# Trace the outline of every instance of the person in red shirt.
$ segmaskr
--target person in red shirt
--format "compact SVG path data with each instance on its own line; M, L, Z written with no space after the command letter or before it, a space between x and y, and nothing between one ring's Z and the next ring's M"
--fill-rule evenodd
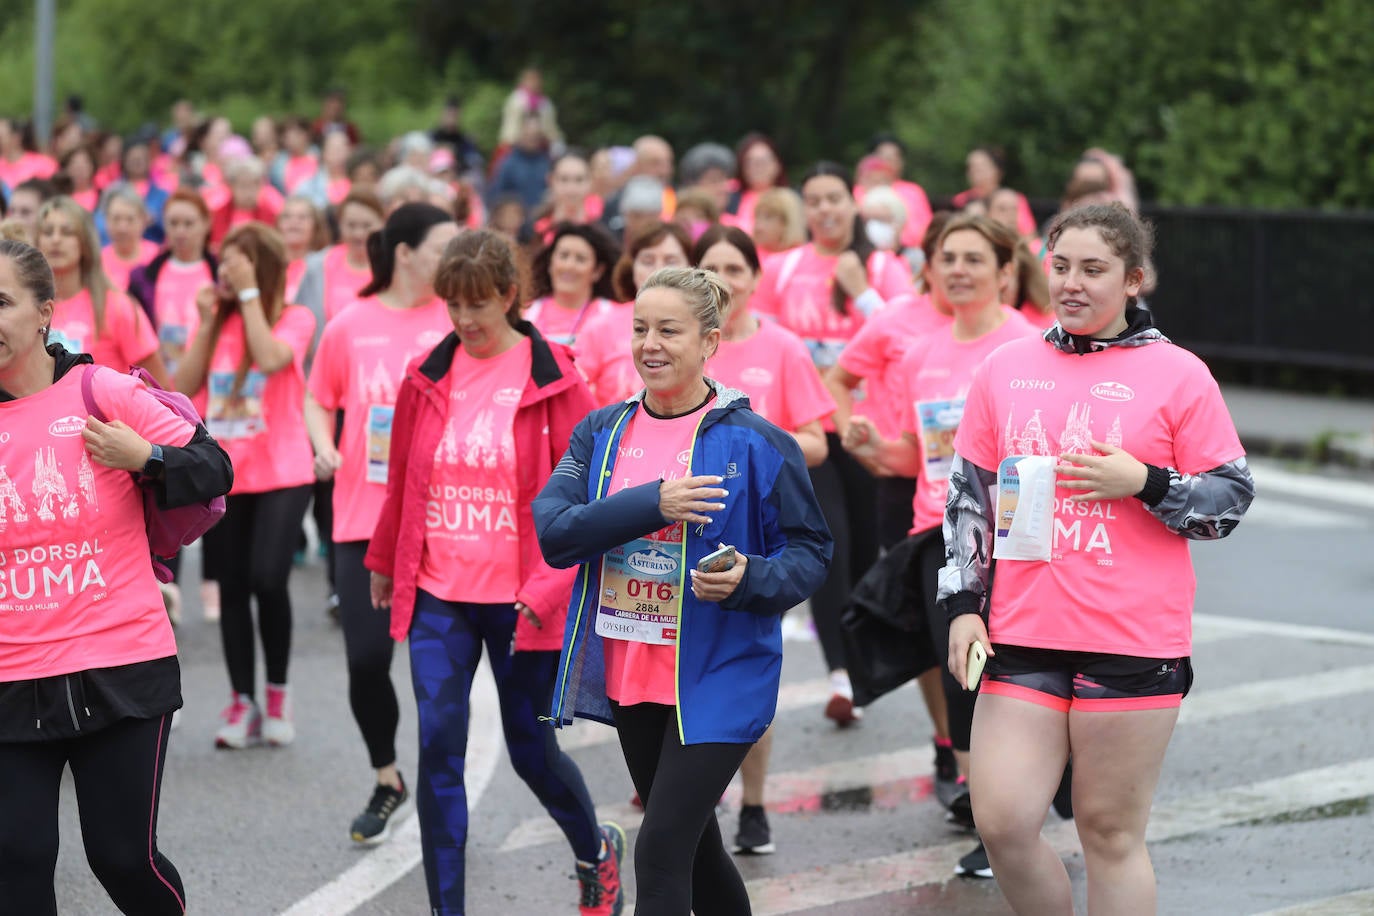
M214 555L220 574L222 644L233 694L215 741L220 748L242 748L262 740L277 746L291 743L295 734L287 688L292 626L291 598L288 588L294 550L314 481L313 457L303 418L305 387L303 364L316 324L309 309L285 302L286 251L278 233L268 226L251 222L232 231L224 240L217 287L202 289L197 297L198 329L175 374L176 388L195 400L211 433L223 444L233 461L236 475L224 518L205 536L205 553ZM256 702L256 643L252 605L255 598L266 672L266 721Z
M176 643L154 577L144 512L145 487L155 491L159 505L180 506L208 500L229 490L233 472L227 457L206 434L157 400L141 382L123 373L90 365L90 357L45 344L56 295L53 275L38 249L5 239L0 249L0 506L0 725L0 884L5 912L55 916L54 870L58 857L59 791L68 766L75 786L86 858L119 912L182 916L186 898L179 873L157 847L157 818L173 713L183 705ZM87 392L109 421L88 417Z
M434 284L447 305L454 332L407 368L393 415L386 496L366 554L374 606L390 610L392 638L408 639L420 730L419 818L430 904L435 912L463 913L468 810L463 785L470 688L485 646L500 698L506 741L515 769L562 828L576 856L583 916L608 916L621 910L619 864L625 836L617 825L599 826L578 767L558 748L554 731L539 723L554 684L574 572L549 568L540 550L529 506L566 450L574 427L594 405L566 346L547 340L531 322L519 318L518 272L510 245L494 232L479 230L458 235L445 250Z

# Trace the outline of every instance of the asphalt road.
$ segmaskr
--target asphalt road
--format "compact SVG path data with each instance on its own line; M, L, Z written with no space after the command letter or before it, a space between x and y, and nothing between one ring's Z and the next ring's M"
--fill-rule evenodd
M1255 470L1262 498L1230 540L1193 548L1199 583L1194 661L1197 679L1172 743L1152 818L1151 841L1163 913L1251 914L1278 911L1315 915L1374 911L1374 592L1374 486L1362 481L1298 473L1265 463ZM193 579L180 639L187 706L170 745L159 840L184 877L191 912L210 914L413 914L427 912L413 819L376 852L353 849L345 830L370 793L371 772L348 710L340 633L325 617L322 567L316 562L294 576L297 610L292 677L299 737L290 749L217 752L211 742L228 690L215 629L200 618ZM881 916L919 912L998 914L1009 912L994 882L954 878L951 867L973 842L947 823L930 793L930 727L915 690L902 690L874 704L860 727L840 732L822 718L823 669L814 643L788 642L769 801L777 854L739 861L758 914ZM506 761L488 687L479 684L468 764L470 792L477 796L468 851L468 913L480 915L575 913L571 852ZM562 733L604 815L632 820L631 787L610 731L581 723ZM64 794L58 896L62 913L102 914L114 911L83 862L73 795ZM399 751L403 772L414 773L414 717L403 648L393 672L404 704ZM1082 857L1071 825L1050 814L1046 828L1064 855L1084 912ZM721 824L728 837L735 831L737 796L732 788Z

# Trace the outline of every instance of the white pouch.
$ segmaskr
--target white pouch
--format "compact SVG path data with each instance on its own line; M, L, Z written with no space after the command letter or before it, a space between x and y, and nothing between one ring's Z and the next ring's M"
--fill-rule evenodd
M1010 560L1050 561L1052 550L1057 458L1049 456L1009 456L999 464L996 527L993 555L995 559Z

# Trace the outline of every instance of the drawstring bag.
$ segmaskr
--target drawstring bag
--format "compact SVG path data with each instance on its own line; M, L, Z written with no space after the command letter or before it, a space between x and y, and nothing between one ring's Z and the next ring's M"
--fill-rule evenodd
M155 489L143 488L145 522L155 575L159 582L166 583L173 581L174 574L161 560L175 556L182 547L191 544L216 524L227 510L224 496L173 508L158 506ZM158 401L195 426L202 425L199 414L186 395L162 388L146 370L140 367L133 367L129 374L141 381ZM85 365L82 381L82 394L88 414L103 422L110 422L96 402L92 386L96 365Z

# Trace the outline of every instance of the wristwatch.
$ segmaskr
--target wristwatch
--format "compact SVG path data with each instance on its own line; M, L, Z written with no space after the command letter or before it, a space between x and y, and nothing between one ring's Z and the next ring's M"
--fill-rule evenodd
M160 481L165 477L165 465L163 451L161 445L153 444L151 448L151 453L141 472L142 476L146 479Z

